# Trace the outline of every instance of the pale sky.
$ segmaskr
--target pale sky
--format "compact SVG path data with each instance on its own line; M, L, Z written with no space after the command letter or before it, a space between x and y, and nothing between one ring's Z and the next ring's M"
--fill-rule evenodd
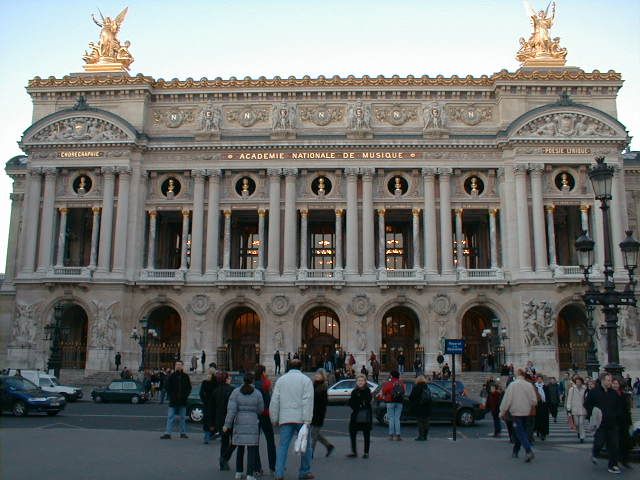
M99 28L89 18L99 7L104 15L115 16L128 4L129 12L119 36L121 41L130 40L134 59L131 74L141 73L158 78L246 77L364 75L489 75L503 69L514 71L520 66L514 58L520 36L529 37L531 29L521 0L199 0L166 1L162 0L98 0L91 2L80 0L0 0L0 101L2 116L0 131L0 163L22 153L16 143L31 122L32 106L24 87L33 76L59 77L82 70L82 55L89 41L98 41ZM621 73L625 82L618 98L618 118L638 138L640 127L640 0L557 0L556 22L551 32L568 50L567 65L579 67L587 71L611 69ZM0 171L0 272L4 271L10 212L11 180ZM535 8L546 8L546 1L529 0ZM640 150L639 139L634 139L631 149Z

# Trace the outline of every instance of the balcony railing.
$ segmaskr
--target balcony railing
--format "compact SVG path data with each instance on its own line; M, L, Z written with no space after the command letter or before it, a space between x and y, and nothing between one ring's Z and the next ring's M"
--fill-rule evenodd
M580 279L583 275L582 268L581 270L580 266L575 265L565 266L557 265L553 267L553 271L554 277L565 278L573 278Z
M393 282L410 281L414 282L417 281L424 281L424 275L423 270L419 269L378 269L378 281L382 281L385 282L389 281Z
M298 281L344 281L344 275L342 269L299 269L297 276Z
M218 273L218 282L260 282L264 281L264 269L221 269Z
M504 280L504 274L501 268L491 268L489 269L459 269L457 272L458 280L467 281L474 281L497 280Z
M77 266L54 266L49 268L47 275L49 277L68 278L70 279L75 278L90 279L92 276L92 269L87 267Z
M184 281L184 276L185 272L183 270L169 269L142 269L140 276L141 280L156 281Z

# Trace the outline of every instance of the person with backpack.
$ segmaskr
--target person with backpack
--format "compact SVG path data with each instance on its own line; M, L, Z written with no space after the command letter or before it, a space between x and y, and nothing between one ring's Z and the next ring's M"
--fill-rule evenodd
M400 423L400 419L403 407L405 388L403 384L400 380L400 374L397 370L393 370L389 381L384 384L381 392L382 398L386 405L389 425L389 440L401 441Z
M416 379L415 385L409 397L409 401L411 409L416 418L418 429L418 436L414 441L426 441L428 435L432 403L431 393L425 375L419 375Z

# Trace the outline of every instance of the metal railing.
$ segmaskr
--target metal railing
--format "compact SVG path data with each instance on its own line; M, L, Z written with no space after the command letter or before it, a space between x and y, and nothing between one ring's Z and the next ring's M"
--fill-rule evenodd
M337 280L342 281L344 278L343 269L299 269L297 276L298 280Z
M499 268L490 268L488 269L459 269L457 273L459 280L500 280L504 279L504 275L503 271Z
M61 364L61 368L72 369L85 369L87 347L86 343L74 342L68 342L60 341Z
M218 272L218 281L263 281L264 277L264 270L259 268L260 269L223 269Z
M173 280L184 281L184 270L166 269L143 269L140 274L140 278L144 280Z

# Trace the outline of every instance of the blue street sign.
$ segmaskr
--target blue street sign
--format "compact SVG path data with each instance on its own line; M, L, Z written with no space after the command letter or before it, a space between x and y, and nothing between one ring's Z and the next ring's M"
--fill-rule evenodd
M445 339L445 354L463 354L465 347L465 339Z

